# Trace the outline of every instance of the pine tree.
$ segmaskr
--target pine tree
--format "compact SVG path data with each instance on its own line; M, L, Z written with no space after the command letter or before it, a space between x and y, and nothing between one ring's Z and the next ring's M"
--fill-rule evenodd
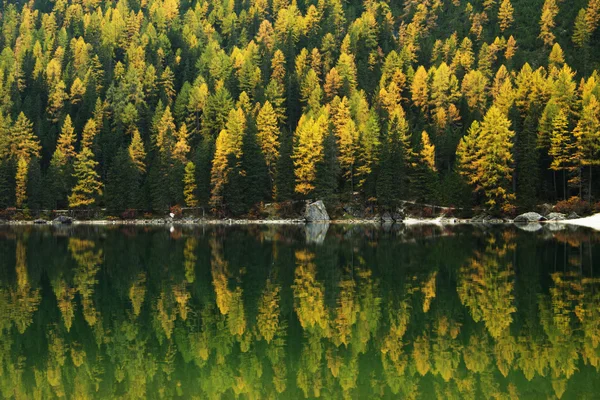
M415 198L420 201L433 201L437 197L438 189L438 185L435 161L435 147L431 142L427 133L424 130L421 135L420 148L416 158L415 173L415 178L412 182L412 192Z
M141 138L139 131L136 129L134 129L131 142L128 149L129 158L133 164L141 174L146 173L146 167L145 163L146 153L144 148L144 144Z
M537 145L537 123L539 119L536 114L530 113L525 119L522 128L518 131L517 138L515 142L515 171L517 187L516 198L517 203L523 210L531 210L535 205L537 192L540 184L539 167L539 151Z
M552 130L550 138L550 144L549 155L553 158L550 167L553 171L563 171L563 196L566 201L567 197L567 171L572 170L574 165L573 155L574 151L574 147L572 135L569 131L569 124L566 112L562 108L554 118L552 124Z
M347 98L344 97L336 108L333 118L333 123L337 142L338 156L343 178L350 183L350 193L354 192L354 177L358 140L358 133L356 125L351 116Z
M102 195L102 184L99 175L96 171L98 164L94 159L94 155L89 147L83 147L76 157L74 168L74 176L77 180L75 185L69 198L69 207L74 208L86 207L95 204L97 197Z
M270 102L266 101L259 111L256 121L258 131L257 136L258 142L260 146L268 169L271 182L271 186L274 186L274 181L276 173L276 168L279 157L279 149L280 145L279 134L279 130L277 122L277 117L273 108Z
M198 201L196 195L197 186L196 182L195 171L195 167L194 163L190 161L186 164L185 168L184 181L184 192L185 204L189 207L197 207Z
M397 108L391 113L387 131L387 136L383 149L377 184L377 199L379 203L385 206L395 206L402 198L408 194L409 170L413 156L412 150L410 147L410 135L404 113L401 108Z
M189 137L189 133L187 129L187 125L184 123L176 133L175 138L176 141L173 150L173 158L181 163L185 164L187 160L187 156L190 150L190 147L188 143Z
M57 141L57 149L61 152L65 159L67 161L74 158L76 154L74 146L76 139L76 135L73 127L72 122L70 115L66 115L60 134Z
M512 24L514 20L513 16L514 10L510 0L503 0L501 4L499 9L498 16L499 24L501 32L503 32L509 28Z
M358 151L358 164L356 173L358 181L358 186L363 189L365 193L375 195L375 191L373 179L375 170L378 164L381 150L380 133L379 121L376 113L373 109L369 111L368 118L364 126L360 131Z
M16 194L16 198L15 203L17 208L21 208L25 203L27 199L27 178L29 166L29 162L23 156L19 156L17 164L16 181L16 188L15 192Z
M23 112L21 111L11 130L10 145L10 155L16 159L22 158L28 162L33 157L39 157L41 148L39 141L33 132L33 125Z
M544 43L548 47L553 45L556 36L552 32L552 30L555 26L555 19L558 13L558 9L557 0L545 0L542 10L542 13L540 21L540 25L541 29L539 37Z
M87 147L91 148L95 137L99 131L99 129L95 119L89 119L85 125L83 130L81 144L82 148Z
M474 122L467 136L463 137L457 149L457 155L460 173L465 176L476 191L482 193L487 199L486 203L490 209L496 211L505 210L509 207L515 195L511 193L513 166L513 157L511 151L513 145L512 141L514 134L510 129L510 122L504 114L493 105L488 111L482 123Z
M10 145L11 150L10 155L17 160L17 167L15 179L15 203L17 207L22 207L27 199L27 188L29 165L32 157L39 157L41 148L39 142L33 132L33 125L25 115L21 112L11 130Z
M315 120L312 116L302 115L298 124L295 135L295 144L292 157L294 161L294 168L296 180L295 191L300 194L305 196L309 194L315 189L316 169L317 164L323 160L324 156L323 142L327 129L329 121L327 112L322 112Z
M587 104L585 104L581 113L580 119L573 133L574 135L576 152L575 157L579 164L580 168L588 167L589 174L588 187L588 201L591 202L592 188L592 175L593 167L600 165L600 104L595 95L591 95ZM580 188L580 193L583 191Z
M417 107L420 108L423 113L427 113L429 100L428 95L428 76L427 72L423 66L420 66L417 70L413 79L412 86L411 84L412 100L413 104Z

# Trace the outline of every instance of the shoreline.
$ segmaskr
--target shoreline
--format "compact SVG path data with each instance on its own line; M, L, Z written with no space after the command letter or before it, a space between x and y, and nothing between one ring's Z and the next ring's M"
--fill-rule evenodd
M30 220L1 220L0 225L13 225L66 226L73 225L108 226L112 225L117 226L200 226L219 225L223 226L246 225L299 225L322 224L349 225L377 225L388 226L393 224L406 226L429 225L443 226L452 225L486 225L495 226L508 225L525 226L534 224L547 225L568 225L584 227L600 231L600 213L592 216L577 219L557 221L543 221L525 224L516 223L512 220L479 221L470 219L448 218L423 219L419 218L407 218L402 221L383 221L379 219L339 219L309 222L303 219L175 219L165 218L121 220L109 220L105 219L95 220L73 220L71 224L57 223L52 221Z

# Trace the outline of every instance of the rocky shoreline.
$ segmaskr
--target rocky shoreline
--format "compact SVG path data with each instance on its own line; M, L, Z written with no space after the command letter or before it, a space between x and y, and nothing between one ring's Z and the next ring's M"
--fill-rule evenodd
M487 214L480 214L471 218L456 218L443 215L433 218L426 218L408 215L400 211L393 213L385 212L374 217L366 218L347 217L340 219L330 219L325 206L321 200L306 204L304 211L293 218L281 218L273 217L260 219L238 218L240 219L228 218L224 219L188 216L184 217L173 214L163 217L121 219L113 218L87 218L79 219L65 215L59 215L52 220L38 218L34 220L14 219L4 220L0 219L0 225L131 225L144 226L225 225L290 225L323 224L364 225L380 225L384 226L397 225L409 226L414 225L506 225L513 224L527 231L534 231L542 228L542 224L568 224L584 226L600 230L600 213L588 218L584 224L578 215L573 213L568 215L549 211L545 216L535 212L524 213L512 219L497 217Z

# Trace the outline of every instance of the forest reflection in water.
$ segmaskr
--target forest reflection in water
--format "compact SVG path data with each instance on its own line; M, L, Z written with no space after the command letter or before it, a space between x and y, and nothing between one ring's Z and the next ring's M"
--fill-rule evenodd
M443 399L520 398L595 398L600 392L600 268L594 269L594 260L600 260L600 233L584 230L570 230L527 232L515 228L441 227L382 228L359 226L275 227L271 226L174 228L94 227L29 227L0 227L0 394L6 398L238 398L439 398Z

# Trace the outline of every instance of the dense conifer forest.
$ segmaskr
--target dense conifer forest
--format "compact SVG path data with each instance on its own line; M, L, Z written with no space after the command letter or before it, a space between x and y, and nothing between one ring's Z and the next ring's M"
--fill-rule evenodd
M266 202L322 198L330 204L354 202L393 208L400 199L483 209L506 214L538 204L576 198L593 203L600 189L600 80L597 70L600 60L600 1L596 0L362 0L52 0L4 1L0 6L0 206L21 209L104 208L114 213L129 209L163 211L174 205L209 208L221 215L244 215Z

